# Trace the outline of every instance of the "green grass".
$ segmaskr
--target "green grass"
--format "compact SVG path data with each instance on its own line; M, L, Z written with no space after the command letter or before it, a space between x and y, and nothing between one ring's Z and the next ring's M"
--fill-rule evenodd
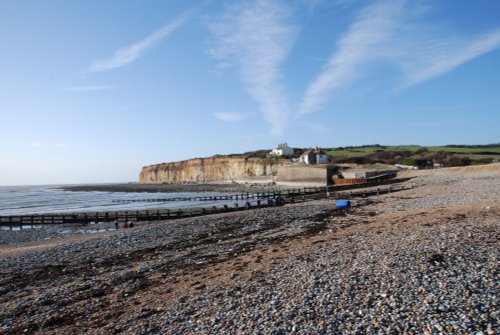
M389 151L416 151L419 149L424 148L420 146L416 146L414 145L412 146L388 146L386 150Z
M346 157L350 158L355 157L364 157L373 153L379 150L390 151L408 151L415 152L421 148L425 148L429 151L434 152L442 151L455 154L462 157L468 157L472 159L491 158L500 159L500 146L479 148L461 147L437 146L431 146L425 147L413 145L411 146L388 146L384 149L376 146L370 147L355 147L343 150L335 149L326 152L334 158L341 157ZM486 152L496 153L489 155L482 154Z
M330 156L335 157L363 157L373 153L377 151L378 150L383 150L382 148L378 147L360 147L358 148L354 148L345 150L341 150L335 149L327 152Z
M431 151L443 151L455 153L476 154L483 152L494 152L499 154L500 156L500 147L483 148L479 148L457 147L435 146L427 148Z

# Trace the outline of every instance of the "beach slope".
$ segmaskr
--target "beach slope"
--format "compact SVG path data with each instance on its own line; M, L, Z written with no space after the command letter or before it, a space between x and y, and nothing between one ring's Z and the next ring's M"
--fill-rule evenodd
M401 334L468 334L472 333L495 334L498 330L498 280L500 217L500 163L491 165L411 173L413 189L353 201L353 207L346 211L335 210L335 200L327 199L270 208L138 225L132 229L12 244L12 235L3 237L10 243L0 243L0 334L288 334Z

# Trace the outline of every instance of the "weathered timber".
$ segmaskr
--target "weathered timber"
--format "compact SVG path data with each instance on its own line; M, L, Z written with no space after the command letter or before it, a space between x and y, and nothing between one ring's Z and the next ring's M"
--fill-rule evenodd
M119 220L132 221L145 221L168 220L180 218L204 215L211 213L219 213L249 209L249 205L241 206L236 202L233 207L229 207L227 204L220 208L213 205L211 212L204 208L200 208L185 210L179 209L175 212L171 213L169 209L163 210L122 211L106 212L37 214L0 216L0 226L21 227L25 225L72 224L87 224L93 222L107 222ZM281 192L264 193L254 194L243 194L239 195L240 199L256 199L256 206L250 206L250 208L260 208L274 205L278 197L283 199L284 203L292 203L299 199L303 201L325 198L325 197L336 198L341 197L336 191L348 189L353 189L353 187L348 188L328 186L312 188L292 189ZM378 188L370 190L364 190L356 192L351 191L349 194L341 196L350 198L357 197L365 197L400 191L406 189L414 188L413 184L412 186L401 186L397 187L393 186L385 189ZM368 183L363 185L357 185L354 189L362 187L365 188L381 185L381 183ZM217 198L227 200L234 200L233 196L208 197L211 199ZM392 184L396 180L386 180L383 184ZM262 204L261 199L267 199L267 203ZM406 181L410 178L405 179L397 179L397 181ZM155 199L148 199L147 201Z

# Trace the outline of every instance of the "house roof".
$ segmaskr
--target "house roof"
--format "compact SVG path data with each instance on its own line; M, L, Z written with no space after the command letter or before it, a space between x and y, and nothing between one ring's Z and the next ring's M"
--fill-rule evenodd
M305 156L310 154L314 154L327 155L325 152L320 149L317 149L313 150L308 150L302 153L301 156Z

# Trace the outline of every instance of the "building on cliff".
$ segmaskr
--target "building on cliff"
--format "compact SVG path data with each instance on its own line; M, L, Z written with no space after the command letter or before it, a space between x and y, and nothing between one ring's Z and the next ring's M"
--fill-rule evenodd
M309 164L311 165L316 164L325 164L329 162L330 160L330 156L325 153L325 152L318 148L314 149L316 150L308 150L306 151L301 155L299 159L300 163Z
M269 156L274 157L289 156L293 155L294 151L294 149L290 147L289 147L287 143L281 143L283 144L278 144L277 148L273 149L269 154Z

